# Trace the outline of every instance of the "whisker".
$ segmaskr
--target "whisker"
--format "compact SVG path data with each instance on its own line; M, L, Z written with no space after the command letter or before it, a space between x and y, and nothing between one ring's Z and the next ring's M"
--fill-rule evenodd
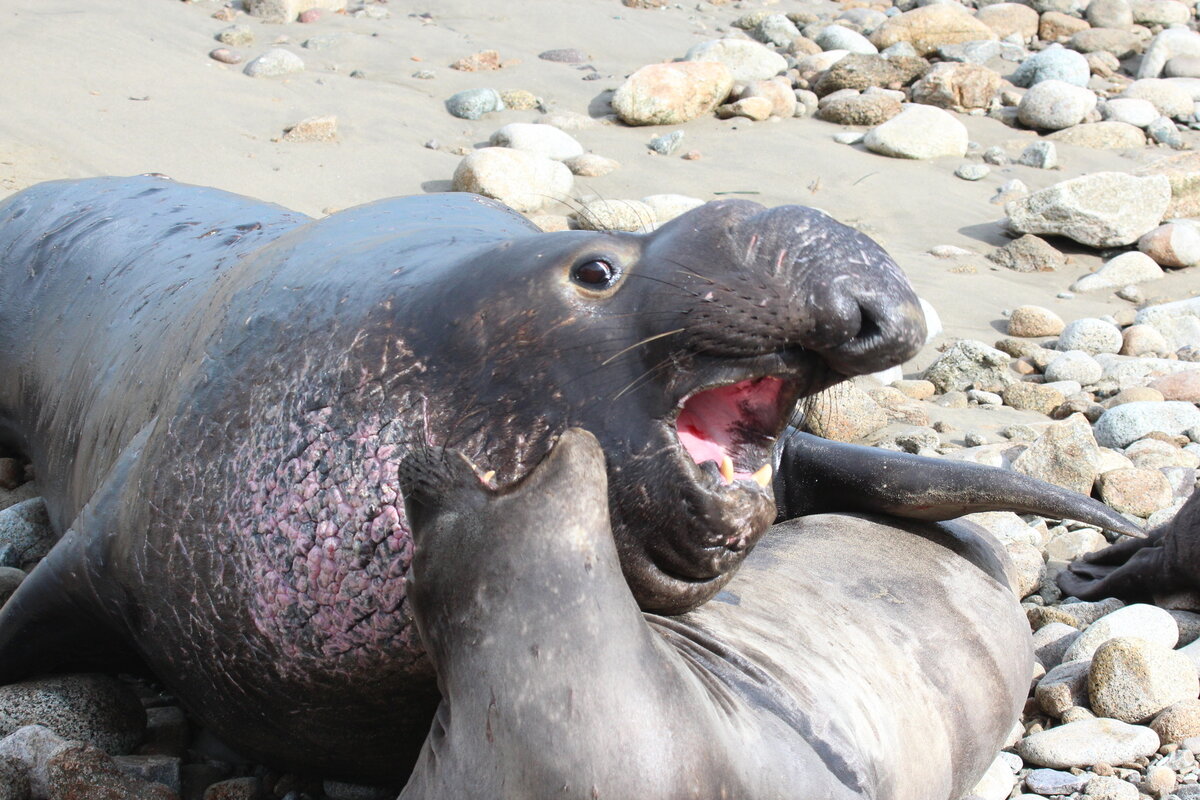
M634 349L649 343L658 339L673 335L685 331L684 327L647 337L642 340L622 349L602 362L600 366L605 366L622 355Z

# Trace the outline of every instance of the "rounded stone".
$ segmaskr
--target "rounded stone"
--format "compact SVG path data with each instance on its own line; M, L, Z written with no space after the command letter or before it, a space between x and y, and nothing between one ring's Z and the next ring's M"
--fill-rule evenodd
M519 150L559 161L563 161L583 154L584 148L580 143L567 133L553 126L539 124L518 122L508 124L495 131L488 140L491 145Z
M815 38L816 43L824 50L845 50L852 53L869 54L877 53L878 49L862 34L841 25L833 24L822 29Z
M634 72L616 91L612 98L612 107L621 120L631 125L667 125L683 123L710 111L727 98L736 79L733 72L723 63L714 60L690 59L680 62L647 65ZM765 49L752 41L743 44ZM755 75L747 80L762 76Z
M929 159L944 156L962 157L967 153L968 135L966 127L951 114L941 109L930 106L907 104L898 115L869 131L863 141L864 145L873 152L892 157L916 159Z
M1170 505L1174 498L1170 482L1162 472L1156 469L1135 468L1129 469L1117 469L1106 472L1098 478L1097 484L1101 500L1118 512L1145 518L1157 511Z
M1098 715L1136 724L1146 722L1168 706L1186 700L1194 700L1200 692L1200 679L1196 667L1188 657L1169 648L1132 636L1111 639L1095 651L1089 673L1089 696L1092 708Z
M568 197L574 181L569 169L560 162L510 148L488 147L472 152L461 161L455 171L452 180L453 190L477 193L500 201L519 211L525 212L537 210L549 199Z
M1081 385L1090 385L1099 381L1103 373L1102 367L1088 354L1082 351L1072 350L1063 353L1046 365L1044 372L1047 381L1061 381L1065 380L1074 381Z
M788 65L786 59L766 46L753 41L738 39L720 39L698 43L688 50L683 60L689 62L717 62L725 65L733 81L747 81L761 79L768 79L785 71Z
M1200 736L1200 699L1191 698L1171 705L1162 710L1149 725L1156 732L1164 743L1181 743L1188 738Z
M1137 356L1145 354L1166 352L1168 348L1167 342L1160 332L1152 326L1143 324L1136 324L1124 329L1122 333L1123 344L1119 354L1130 356Z
M1084 276L1072 285L1072 290L1081 292L1099 289L1111 289L1163 278L1163 269L1149 256L1137 250L1120 254L1102 265L1095 273ZM1103 352L1118 352L1114 350L1107 350Z
M243 72L250 77L278 77L301 72L305 69L304 61L297 55L288 50L281 48L275 48L268 51L247 63Z
M1122 341L1120 329L1108 322L1094 318L1083 318L1067 323L1059 337L1059 350L1079 350L1089 354L1102 353L1117 353L1121 347Z
M1144 52L1136 77L1140 79L1158 77L1164 70L1167 63L1175 58L1186 57L1200 57L1200 34L1186 28L1167 28L1156 35Z
M1060 769L1091 766L1099 763L1116 764L1129 762L1141 756L1149 756L1156 752L1160 744L1157 734L1149 728L1132 725L1111 719L1096 718L1076 721L1030 735L1017 744L1017 752L1025 761L1042 766Z
M1065 324L1061 317L1052 311L1043 307L1035 305L1022 305L1012 310L1007 325L1007 333L1012 336L1025 337L1057 336L1063 331Z
M1121 122L1141 128L1145 128L1160 116L1156 107L1147 100L1138 98L1112 98L1104 103L1101 107L1101 113L1105 120Z
M1021 3L1001 2L979 8L975 15L977 19L989 27L1002 39L1015 34L1026 40L1038 35L1039 15L1033 8Z
M903 108L901 102L891 97L881 94L866 95L854 94L844 96L834 97L827 102L822 103L816 115L818 119L837 124L865 126L879 125L899 114Z
M128 753L139 743L145 731L146 717L141 702L129 688L109 676L84 674L42 678L0 686L0 736L6 736L27 725L42 725L65 739L90 742L106 752L116 754Z
M1025 93L1018 106L1017 117L1020 122L1028 127L1047 130L1059 130L1080 123L1096 106L1096 95L1090 90L1058 80L1051 79L1038 82Z
M1134 81L1122 92L1121 97L1143 99L1148 101L1164 116L1174 119L1182 119L1191 116L1194 112L1194 103L1191 92L1171 79L1146 78Z
M486 113L505 110L506 107L499 92L490 88L477 88L462 91L450 96L445 102L446 109L453 116L463 119L474 120L479 119Z
M1005 206L1010 228L1020 233L1049 233L1067 236L1083 244L1095 247L1106 247L1131 244L1148 231L1160 224L1171 200L1171 182L1165 175L1136 176L1115 172L1096 172L1055 184L1025 197L1011 201Z
M1137 636L1167 648L1173 648L1178 642L1178 625L1167 611L1152 605L1139 603L1112 610L1088 624L1079 638L1075 640L1064 655L1064 661L1071 661L1091 659L1096 650L1103 644L1113 638L1129 636Z
M994 40L998 38L994 31L957 3L940 3L916 8L893 17L876 29L871 36L871 42L881 50L900 42L910 43L919 55L926 55L945 45L980 40Z
M1079 53L1056 44L1052 45L1032 55L1020 64L1010 77L1010 81L1016 86L1031 87L1045 81L1054 80L1082 88L1086 88L1090 74L1090 68L1085 57Z
M1048 134L1047 139L1056 142L1094 149L1121 149L1140 148L1146 144L1146 136L1142 128L1123 122L1111 120L1092 123L1083 123Z
M1091 0L1086 9L1086 19L1092 27L1101 28L1110 28L1126 30L1132 27L1134 23L1133 13L1128 0Z
M1138 240L1138 249L1154 260L1159 265L1170 267L1185 267L1200 263L1200 227L1187 223L1167 223L1148 232Z
M1180 435L1200 424L1200 410L1192 403L1175 401L1171 402L1141 402L1127 403L1107 410L1095 424L1094 429L1098 443L1104 447L1122 448L1153 431L1160 431L1169 435Z

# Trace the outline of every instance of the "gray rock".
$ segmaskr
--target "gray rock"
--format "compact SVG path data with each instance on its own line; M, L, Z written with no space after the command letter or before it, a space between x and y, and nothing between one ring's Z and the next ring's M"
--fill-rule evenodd
M177 794L181 791L181 761L180 757L161 755L127 755L113 757L113 762L124 774L146 782L162 784Z
M232 25L218 31L214 38L223 44L233 47L245 47L253 44L255 38L252 30L248 27L241 25Z
M838 50L846 50L852 53L867 54L874 54L878 52L877 48L863 35L843 26L834 24L827 26L820 31L815 40L825 51Z
M1169 649L1174 647L1178 639L1178 627L1173 618L1163 609L1151 605L1138 603L1123 607L1105 615L1088 625L1079 638L1075 640L1064 655L1064 661L1090 660L1098 648L1111 639L1119 637L1136 636Z
M38 497L18 503L0 511L0 547L10 548L6 566L18 567L25 570L32 568L52 547L57 537L50 525L46 508L42 498Z
M962 157L967 152L968 136L965 126L951 114L941 109L930 106L906 104L900 114L871 130L864 139L864 145L873 152L892 157L918 159L929 159L944 156Z
M685 132L681 130L671 132L654 137L648 142L648 147L655 152L661 155L666 156L672 155L680 146L685 135Z
M1123 253L1108 261L1095 273L1083 276L1072 285L1072 290L1082 292L1104 289L1112 289L1145 282L1162 278L1164 273L1154 259L1142 252L1132 251ZM1139 238L1140 242L1146 239L1147 234ZM1112 350L1094 352L1118 352Z
M1061 81L1081 88L1086 88L1090 75L1090 69L1085 57L1079 53L1065 48L1058 44L1053 44L1023 61L1009 78L1014 85L1022 87L1031 87L1039 83L1049 80Z
M1066 263L1066 257L1042 238L1031 234L1027 234L1018 238L1006 245L987 255L988 260L1010 269L1020 272L1036 272L1053 271Z
M297 55L288 50L281 48L273 48L247 63L243 71L248 76L258 78L280 77L301 72L305 69L304 61Z
M1025 147L1018 158L1017 163L1027 166L1043 169L1052 169L1058 166L1058 158L1055 143L1048 141L1037 141Z
M1043 768L1033 770L1025 777L1025 786L1029 791L1041 796L1060 795L1067 795L1077 792L1083 791L1087 784L1088 776L1078 776L1068 772Z
M476 88L462 91L454 94L445 101L445 107L450 114L461 119L475 120L480 118L487 113L505 110L505 105L499 92L490 88Z
M765 17L755 29L755 36L765 43L781 48L790 46L793 41L802 34L794 23L783 14L773 14Z
M685 61L716 61L724 64L729 70L734 81L747 81L770 78L785 71L788 63L783 57L761 44L752 41L736 39L720 39L698 43L688 50L684 57Z
M966 42L940 45L937 49L938 57L947 62L971 63L983 65L994 59L1000 59L1016 62L1021 61L1027 54L1024 47L1010 42L986 40L977 40Z
M1089 719L1073 722L1028 736L1017 745L1017 752L1025 761L1043 766L1060 769L1091 766L1098 763L1117 764L1128 762L1140 756L1151 756L1159 747L1159 737L1149 728L1131 725L1113 719Z
M1013 470L1085 494L1090 494L1093 483L1097 475L1100 453L1089 424L1082 415L1073 415L1067 419L1053 424L1019 456L1012 463Z
M1181 401L1154 402L1150 400L1122 404L1106 410L1093 428L1099 445L1107 447L1122 448L1153 431L1161 431L1170 435L1179 435L1200 423L1200 410L1193 404Z
M969 181L977 181L987 177L991 170L986 164L970 163L960 165L956 170L954 174L961 179Z
M1089 696L1092 708L1098 715L1136 724L1146 722L1170 705L1187 700L1195 700L1200 691L1200 677L1195 666L1187 656L1136 636L1112 638L1095 651L1089 673Z
M1145 50L1136 75L1138 79L1155 78L1161 75L1168 61L1180 57L1200 57L1200 34L1186 28L1169 28L1157 34Z
M1099 363L1088 354L1078 350L1070 350L1053 359L1045 368L1044 373L1048 381L1073 381L1083 385L1095 384L1102 376L1103 370Z
M7 735L26 725L34 724L43 725L64 738L90 742L107 752L120 754L127 753L141 740L146 726L146 717L140 701L126 686L106 675L67 675L30 680L0 687L0 735Z
M28 768L21 762L16 759L0 756L0 800L31 800L31 790Z
M567 133L553 126L533 123L510 123L495 131L488 140L491 145L521 150L561 162L584 153L584 148L580 143Z
M1130 244L1160 223L1171 199L1170 182L1165 175L1140 177L1114 172L1097 172L1058 183L1023 198L1011 201L1006 206L1010 228L1021 233L1047 233L1063 235L1093 247L1106 247Z
M309 50L327 50L335 47L341 44L343 40L342 36L338 34L322 34L316 36L310 37L301 44L303 48ZM424 70L428 75L426 79L435 77L430 70ZM425 77L414 74L414 77Z
M1122 344L1121 330L1109 322L1094 318L1081 318L1068 323L1059 338L1059 350L1079 350L1089 354L1104 352L1109 353L1118 353Z
M995 386L1004 387L1013 381L1008 369L1010 356L978 341L962 340L951 345L924 373L923 378L933 383L939 392L963 391L969 388L985 388Z
M1112 98L1101 105L1100 110L1104 120L1123 122L1143 129L1160 116L1158 110L1147 100L1136 98Z
M1090 90L1058 80L1042 80L1029 89L1022 98L1017 109L1017 119L1028 127L1046 130L1060 130L1080 123L1096 106L1096 95Z
M1152 103L1161 115L1176 119L1183 119L1191 116L1194 112L1194 103L1191 92L1187 87L1184 79L1168 79L1148 78L1134 81L1122 92L1121 97L1143 99Z
M1088 701L1087 692L1088 686L1087 679L1090 661L1064 661L1049 670L1038 683L1035 689L1035 699L1043 712L1059 719L1068 709L1086 706Z
M1050 622L1033 632L1033 645L1035 657L1048 671L1052 670L1062 663L1063 656L1067 649L1081 633L1077 628L1062 622Z
M1190 7L1184 3L1177 0L1132 0L1131 9L1135 23L1146 26L1167 26L1187 24L1191 19L1192 13Z
M1139 800L1141 794L1133 784L1118 777L1110 775L1089 776L1087 788L1082 800Z
M1168 117L1160 116L1149 124L1145 129L1147 134L1154 142L1177 149L1184 149L1184 143L1183 138L1177 125Z
M1047 138L1055 142L1093 149L1121 149L1140 148L1147 142L1143 129L1126 123L1111 120L1092 123L1083 123L1048 134Z

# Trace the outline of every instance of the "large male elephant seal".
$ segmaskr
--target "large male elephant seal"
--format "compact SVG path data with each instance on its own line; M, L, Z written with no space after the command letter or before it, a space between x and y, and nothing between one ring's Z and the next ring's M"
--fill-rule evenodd
M1027 694L1033 664L1028 625L1005 576L1003 550L963 525L902 524L865 517L816 515L777 525L715 601L673 619L641 612L622 576L608 521L603 454L591 435L571 429L528 478L497 493L484 486L464 461L450 457L437 475L404 476L417 550L408 576L410 598L444 698L402 800L525 798L887 798L891 800L957 800L972 788L1009 734Z
M916 298L895 265L875 243L814 210L725 200L701 207L646 235L596 232L541 233L510 209L468 194L386 200L318 220L227 193L144 177L48 183L16 194L0 208L0 435L32 458L59 542L0 613L0 682L87 662L119 640L209 727L236 748L278 766L361 779L404 777L419 752L439 697L404 585L413 546L397 481L398 464L416 447L455 448L501 489L528 473L572 425L594 432L605 452L612 532L625 581L640 608L663 615L685 613L717 595L777 515L771 480L772 448L798 400L843 378L901 362L920 345L924 331ZM810 484L831 503L853 493L821 487L820 469L791 448L778 480ZM1068 503L1080 519L1098 518L1095 506ZM872 459L841 450L840 463L865 465ZM942 492L940 507L964 511Z

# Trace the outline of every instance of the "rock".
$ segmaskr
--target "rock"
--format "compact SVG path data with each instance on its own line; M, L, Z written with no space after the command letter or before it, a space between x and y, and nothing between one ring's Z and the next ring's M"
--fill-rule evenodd
M913 56L890 56L857 54L851 53L840 59L821 75L813 88L819 96L823 96L842 89L864 90L873 86L884 88L901 88L918 79L929 67L928 62L921 58Z
M1165 376L1154 380L1151 387L1161 392L1166 401L1182 401L1200 405L1200 369L1196 369Z
M1004 389L1003 394L1003 404L1016 409L1034 411L1048 416L1056 408L1064 403L1066 399L1062 392L1056 389L1039 384L1020 382L1016 382Z
M462 119L475 120L480 118L486 113L505 110L506 107L498 91L488 88L476 88L462 91L454 94L444 102L449 114Z
M246 0L244 4L245 10L249 15L261 18L264 22L279 23L286 23L296 21L301 14L309 10L343 11L347 8L347 0Z
M50 755L45 767L51 797L66 800L74 798L87 798L91 800L178 800L178 796L166 786L139 779L126 774L114 763L113 759L92 745L80 742L72 742Z
M1073 381L1082 385L1089 385L1099 381L1103 374L1103 368L1085 352L1077 350L1071 350L1063 353L1049 363L1045 368L1046 379L1050 381Z
M759 43L740 39L720 39L699 43L690 48L684 58L685 62L717 62L725 65L732 81L747 81L770 78L787 70L787 62L783 57Z
M1163 335L1172 350L1200 342L1200 298L1193 297L1183 300L1146 307L1139 311L1135 319L1138 324L1150 324Z
M750 97L717 107L717 116L722 119L726 119L737 116L757 121L762 121L767 119L771 116L772 106L770 101L761 97Z
M733 74L723 63L689 58L689 61L645 66L635 72L617 89L612 98L612 105L621 120L631 125L667 125L680 124L710 111L729 95L734 79ZM752 42L742 44L763 47Z
M1058 130L1078 124L1096 107L1096 96L1092 91L1057 80L1043 80L1028 90L1022 98L1018 106L1017 117L1020 122L1029 127L1047 130Z
M1017 752L1025 761L1047 767L1061 769L1091 766L1098 763L1118 764L1128 762L1140 756L1153 755L1159 746L1158 736L1151 729L1110 719L1089 719L1070 723L1028 736L1017 744Z
M1040 169L1052 169L1058 166L1057 150L1055 144L1049 141L1037 141L1024 148L1017 160L1019 164Z
M1118 353L1122 344L1121 330L1114 325L1101 319L1089 318L1081 318L1067 324L1059 338L1058 344L1060 350L1079 350L1089 354L1102 353Z
M1122 98L1118 97L1106 101L1100 108L1102 115L1105 120L1121 122L1140 128L1144 128L1153 122L1159 115L1158 110L1147 100L1136 98Z
M1170 435L1179 435L1200 424L1200 409L1187 402L1135 402L1121 405L1107 410L1093 428L1099 444L1107 447L1122 448L1153 431L1161 431Z
M273 48L247 63L243 71L248 76L258 78L280 77L301 72L305 69L304 61L297 55L288 50L281 48Z
M737 95L738 99L765 98L770 104L770 115L785 118L789 118L795 116L798 100L790 82L785 77L777 77L767 80L754 81L741 85L741 90Z
M1162 115L1144 129L1149 138L1154 142L1179 150L1186 149L1178 126L1169 118Z
M650 206L640 201L626 200L596 200L584 204L573 216L581 229L590 230L642 232L653 230L657 222L653 211Z
M1079 638L1073 642L1064 655L1064 661L1087 660L1092 658L1096 650L1103 644L1113 638L1133 636L1140 637L1169 649L1174 647L1178 640L1178 625L1168 612L1155 606L1139 603L1111 610L1088 624Z
M1140 177L1114 172L1097 172L1058 183L1006 205L1010 228L1021 233L1049 233L1067 236L1081 243L1095 247L1107 247L1130 244L1159 224L1170 200L1170 182L1162 175Z
M1052 311L1043 307L1034 305L1023 305L1014 309L1010 315L1007 324L1007 332L1009 336L1028 337L1056 336L1063 331L1065 324L1061 317Z
M1096 52L1106 52L1120 59L1124 59L1140 51L1142 43L1140 37L1134 32L1114 29L1090 28L1072 34L1067 44L1072 49L1085 54Z
M985 164L970 163L966 163L959 166L954 172L955 176L961 179L969 181L977 181L986 177L990 174L991 168Z
M496 147L507 147L558 161L563 161L583 154L584 150L581 144L567 133L552 126L529 123L509 123L493 133L489 139L489 144Z
M1108 546L1108 542L1102 534L1092 529L1083 528L1075 530L1066 531L1052 536L1045 549L1047 559L1065 562L1070 562L1087 554L1103 549Z
M27 575L24 571L18 568L5 566L0 566L0 607L4 604L24 579Z
M1112 638L1095 651L1089 675L1089 696L1092 708L1098 715L1136 724L1146 722L1168 706L1186 700L1195 700L1200 691L1200 677L1195 666L1187 656L1135 636Z
M1131 28L1134 23L1133 14L1128 0L1091 0L1086 9L1086 19L1093 28L1109 28L1127 30Z
M952 344L926 370L922 378L933 383L940 393L958 390L963 391L969 388L1003 387L1013 382L1008 370L1009 356L980 342L971 340L961 340Z
M1009 78L1010 82L1019 87L1032 87L1045 81L1053 80L1072 85L1079 88L1086 88L1091 73L1086 58L1079 53L1057 44L1053 44L1043 50L1034 54L1021 63ZM1102 0L1092 0L1097 3Z
M125 775L149 783L161 784L177 794L181 791L181 759L175 756L153 755L114 756L112 761Z
M1180 218L1200 215L1200 152L1177 154L1161 158L1137 170L1136 175L1163 175L1167 177L1171 186L1172 198L1165 216L1172 218Z
M1051 607L1036 607L1028 610L1029 622L1035 631L1050 623L1059 622L1078 628L1083 628L1095 621L1125 606L1123 602L1113 597L1098 602L1073 602Z
M573 178L569 170L560 162L509 148L489 147L477 150L466 156L455 170L452 181L453 190L472 192L496 199L519 211L526 212L537 210L548 199L568 197L573 184Z
M654 217L656 224L661 225L668 221L704 204L703 199L677 194L659 194L643 197L641 200L650 210Z
M1048 11L1040 14L1039 27L1039 36L1043 41L1061 43L1066 42L1075 34L1090 27L1086 21L1066 13L1054 11Z
M1177 119L1181 119L1191 116L1195 110L1191 92L1176 83L1174 79L1147 78L1138 80L1127 86L1120 96L1128 98L1143 99L1148 101L1164 116Z
M141 740L147 719L138 698L124 685L105 675L65 675L28 680L0 687L0 736L6 736L25 726L33 724L42 725L67 739L91 742L109 753L126 754Z
M1000 86L1000 75L994 71L978 64L944 62L933 65L926 74L911 87L912 102L954 110L988 109Z
M1179 56L1169 60L1165 66L1163 74L1168 77L1200 78L1200 56Z
M1161 711L1149 725L1158 735L1163 743L1181 743L1186 739L1200 735L1200 699L1190 698L1170 705Z
M968 135L965 126L946 111L934 107L915 104L906 104L900 114L869 131L862 142L869 150L883 155L901 158L926 159L948 156L962 157L967 151Z
M1069 772L1042 768L1033 770L1025 777L1025 785L1028 790L1039 796L1066 795L1083 791L1090 777L1075 775Z
M585 177L599 177L610 173L620 167L620 163L613 159L591 153L583 153L583 154L566 159L563 162L574 175Z
M878 49L862 34L841 25L834 24L824 27L815 38L816 43L825 51L836 50L846 50L852 53L871 54L877 53Z
M648 143L649 149L661 155L666 156L670 156L679 148L685 135L684 130L679 130L669 133L653 137Z
M44 501L39 496L12 505L0 511L0 548L8 551L6 558L0 560L4 565L29 570L51 550L57 538L50 524Z
M971 797L981 800L1006 800L1017 782L1014 768L1005 757L1010 754L1002 753L996 757L972 790L967 794Z
M1149 325L1133 325L1123 330L1123 344L1120 354L1130 356L1136 356L1149 353L1162 353L1168 351L1168 346L1166 340L1156 329Z
M305 118L285 131L281 141L296 143L329 142L336 141L338 132L337 117L333 115L323 115Z
M1038 705L1044 713L1059 719L1069 709L1087 705L1087 678L1090 660L1062 662L1048 671L1037 684L1034 695Z
M994 31L957 4L937 4L917 8L894 16L877 28L871 36L871 43L881 50L899 42L906 42L912 45L920 56L934 52L941 45L999 38Z
M1100 498L1116 511L1144 518L1158 510L1167 506L1173 501L1173 493L1168 480L1158 469L1114 469L1103 474L1097 481Z
M1049 672L1055 669L1062 661L1063 655L1072 642L1081 634L1077 628L1062 622L1051 622L1044 625L1035 631L1032 638L1035 657Z
M1136 74L1137 79L1156 78L1161 75L1168 61L1181 57L1200 57L1200 34L1185 28L1169 28L1158 33L1146 48Z
M1089 778L1086 791L1082 796L1083 800L1138 800L1141 796L1136 787L1127 781L1113 775L1097 775Z
M1083 276L1072 285L1072 291L1083 292L1105 289L1113 289L1158 279L1163 276L1162 270L1152 258L1140 252L1125 252L1106 263L1095 273Z
M1020 272L1037 272L1052 271L1066 264L1066 257L1042 238L1032 235L1024 235L987 255L987 259L1001 266Z
M1013 461L1012 468L1021 473L1088 495L1098 474L1099 449L1093 436L1090 425L1082 415L1076 414L1065 420L1049 425L1043 434ZM1009 392L1013 387L1006 391L1006 400ZM1018 386L1031 384L1013 384Z
M1026 4L1011 2L1002 2L979 8L976 14L976 19L989 27L1001 39L1016 34L1024 40L1028 40L1038 34L1039 14Z
M500 91L500 96L507 109L516 110L529 110L540 109L544 106L544 102L530 91L522 89Z
M1200 263L1200 227L1187 223L1167 223L1148 232L1138 240L1138 248L1160 265L1170 267L1178 267L1189 266Z
M837 124L869 126L879 125L899 114L903 108L901 102L889 96L882 94L861 95L853 94L833 98L821 105L816 115L818 119Z
M1192 16L1191 10L1187 4L1173 0L1135 0L1131 4L1132 15L1135 23L1146 26L1158 26L1183 25L1188 23Z
M394 800L395 790L384 787L360 785L326 780L323 785L324 792L330 800Z
M1055 142L1094 149L1126 149L1143 147L1146 142L1146 136L1140 128L1123 122L1113 121L1105 121L1096 123L1083 123L1051 133L1046 138Z
M817 395L806 403L804 423L806 430L816 435L836 441L850 442L859 440L888 424L887 416L879 404L866 393L850 383L840 383Z
M241 25L231 25L217 32L214 38L223 44L233 47L246 47L252 45L255 39L253 31L248 27Z

